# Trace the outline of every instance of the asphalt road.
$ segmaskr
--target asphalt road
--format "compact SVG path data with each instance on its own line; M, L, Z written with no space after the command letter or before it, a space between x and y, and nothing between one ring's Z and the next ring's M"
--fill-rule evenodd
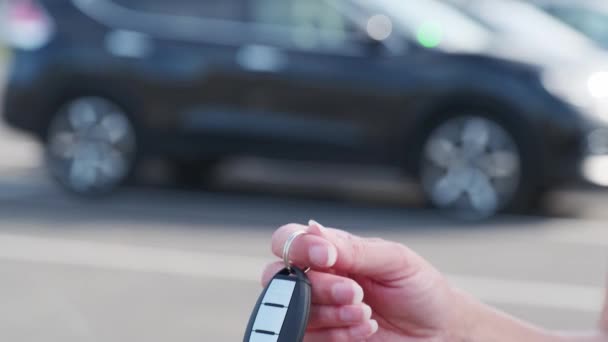
M79 341L240 341L250 311L259 293L258 276L264 264L273 259L268 250L270 233L278 226L288 222L304 222L313 217L326 225L346 228L366 236L377 236L405 243L429 259L446 274L454 284L513 314L550 328L569 329L590 329L595 323L608 268L607 194L595 191L566 191L555 195L547 213L533 217L502 217L483 223L461 223L419 207L414 196L402 197L408 186L392 181L362 180L367 172L346 177L325 179L325 185L310 189L316 180L307 170L280 184L263 181L294 173L295 165L280 169L253 161L241 162L240 167L227 166L219 171L227 174L218 190L185 192L168 187L141 186L98 201L84 201L68 196L53 186L45 177L38 146L5 128L0 130L0 341Z

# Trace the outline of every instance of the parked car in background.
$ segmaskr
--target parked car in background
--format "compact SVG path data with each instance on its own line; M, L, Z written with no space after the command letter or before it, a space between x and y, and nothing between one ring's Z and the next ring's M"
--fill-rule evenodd
M598 129L593 129L588 135L586 151L588 155L582 168L585 178L595 185L608 186L608 162L606 158L608 133L603 127L608 120L608 55L595 41L536 6L534 2L518 0L442 0L447 4L459 9L466 15L478 21L496 33L494 38L498 43L491 48L490 54L542 66L542 81L546 88L573 106L597 124ZM590 5L595 2L583 0L575 2L567 1L538 0L536 4L545 3L557 6L561 4L573 7ZM506 17L503 13L512 14Z
M474 216L487 216L503 210L526 210L547 190L578 178L578 168L583 161L588 134L600 126L554 94L542 81L542 71L531 65L485 55L478 51L493 38L484 30L463 20L457 28L466 38L432 21L407 22L404 1L322 0L70 0L11 0L8 7L26 7L28 15L22 17L23 11L9 11L9 24L48 28L34 44L14 44L14 59L5 96L4 119L12 126L30 133L45 145L50 173L63 187L82 195L106 194L128 179L139 159L161 155L181 165L207 167L228 156L249 155L282 159L382 165L401 169L405 175L417 179L433 206ZM434 6L435 14L449 14L440 1L424 0L410 6ZM45 21L36 26L32 21Z
M595 42L604 49L608 49L608 2L600 0L584 0L574 1L552 0L535 0L531 2L550 15L551 15L584 34Z
M509 54L515 58L519 57L532 58L536 62L542 62L545 58L549 64L556 62L570 64L578 62L584 57L596 57L601 53L596 44L584 35L536 7L528 1L516 0L442 0L447 4L451 5L460 10L466 15L478 21L496 33L497 39L507 43L508 49L503 49L500 53ZM513 15L503 15L507 12ZM555 39L560 39L557 45Z
M462 11L466 14L482 22L490 29L496 32L495 39L501 42L493 47L493 54L541 66L545 74L544 79L549 88L553 89L570 102L579 107L589 107L602 104L595 103L594 94L600 89L590 89L587 80L595 74L608 71L608 54L584 35L528 2L519 0L496 0L492 1L478 0L444 0ZM608 111L608 107L593 109L589 109L590 114L597 116L601 119ZM501 15L506 12L514 14L509 16Z

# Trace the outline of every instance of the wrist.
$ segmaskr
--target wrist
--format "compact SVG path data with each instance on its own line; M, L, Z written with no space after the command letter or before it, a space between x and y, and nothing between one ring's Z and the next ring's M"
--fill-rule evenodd
M453 289L453 306L456 310L452 313L452 319L448 326L448 330L444 339L445 342L485 342L489 341L498 342L526 341L529 342L548 342L565 341L548 332L518 320L492 308L486 305L469 295L457 289Z
M456 288L451 288L451 295L452 301L450 319L448 323L445 339L444 337L445 342L475 342L474 337L478 335L476 326L483 325L484 313L483 304L468 294Z

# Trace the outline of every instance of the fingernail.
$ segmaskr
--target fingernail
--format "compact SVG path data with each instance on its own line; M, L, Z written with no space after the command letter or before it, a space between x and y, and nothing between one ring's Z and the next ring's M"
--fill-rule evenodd
M369 320L366 324L362 324L351 328L350 333L354 338L365 338L375 333L378 329L378 325L377 321L373 320Z
M316 226L322 234L324 232L325 228L325 227L316 221L312 219L308 222L309 227Z
M333 266L336 262L337 258L337 252L334 246L327 246L329 247L317 245L311 247L309 251L309 257L312 263L317 266L324 267L329 267Z
M378 331L379 327L378 322L375 320L370 320L369 323L371 327L372 334L376 333Z
M364 294L363 293L363 289L359 286L355 284L346 282L335 284L332 288L332 294L334 298L338 303L343 304L357 304L362 302Z
M363 307L363 316L364 320L367 320L371 318L372 314L372 310L370 306L364 304Z

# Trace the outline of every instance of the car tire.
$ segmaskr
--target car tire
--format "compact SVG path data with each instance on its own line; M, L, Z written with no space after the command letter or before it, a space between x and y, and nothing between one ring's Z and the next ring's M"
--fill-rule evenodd
M432 206L450 214L465 218L477 219L490 217L500 212L523 212L531 208L541 195L537 181L535 164L539 157L533 154L534 149L522 132L496 117L484 114L473 113L469 114L445 116L433 123L426 132L421 147L419 162L419 180L427 200Z
M72 193L85 196L93 197L110 193L131 178L138 158L138 146L136 132L131 118L121 106L106 98L90 96L73 98L61 106L49 122L46 134L45 152L48 169L53 179L57 181L62 187Z

